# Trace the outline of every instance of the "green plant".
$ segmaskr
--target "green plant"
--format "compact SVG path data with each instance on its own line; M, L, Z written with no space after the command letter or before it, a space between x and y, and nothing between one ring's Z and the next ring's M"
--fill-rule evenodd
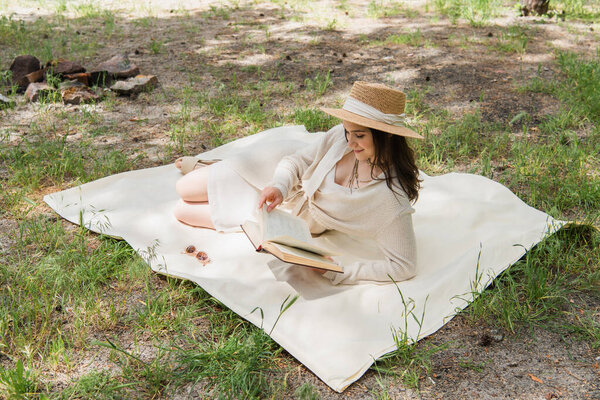
M326 25L325 28L326 31L333 31L337 29L338 25L339 24L337 19L336 18L332 18L334 19L329 20Z
M405 6L401 1L371 0L368 5L367 9L367 13L370 17L377 18L388 17L392 17L400 15L403 15L409 18L413 18L418 15L418 11L412 9Z
M9 91L8 95L11 96L15 96L17 92L18 86L12 83L12 71L8 70L4 71L0 71L0 85L2 86L9 87Z
M86 1L80 3L73 6L73 8L79 18L86 18L93 19L103 17L104 11L98 3L90 1Z
M598 284L599 277L594 265L599 258L600 233L590 228L578 227L562 230L546 239L531 250L519 261L495 279L493 286L482 292L465 311L473 319L483 319L492 324L499 324L510 331L515 331L521 326L539 326L555 330L566 330L561 317L569 308L569 299L581 293L594 293L593 287ZM598 345L597 337L598 325L587 325L587 320L573 321L578 327L579 332L586 340L591 338ZM593 282L590 287L589 278ZM567 326L568 331L574 329ZM585 329L586 325L592 329Z
M24 367L23 362L19 359L13 369L7 368L0 366L0 392L4 394L7 399L18 399L29 398L38 395L38 386L33 371L29 368Z
M427 298L422 306L422 312L420 316L414 313L418 306L413 299L405 299L405 298L396 282L392 280L397 290L403 305L402 317L404 322L404 326L392 331L393 338L396 345L396 349L377 360L372 367L376 372L398 376L404 384L410 387L418 388L420 379L423 374L428 375L431 370L431 356L437 352L444 349L447 345L434 346L436 345L427 346L419 345L417 341L420 336L426 308ZM416 326L417 330L413 335L408 335L409 325Z
M407 33L398 34L390 35L384 40L382 44L405 44L413 47L417 47L425 45L427 47L431 47L432 45L430 41L425 39L424 38L419 28L416 31Z
M523 25L512 25L505 29L501 32L497 43L495 47L498 51L506 53L517 53L521 54L525 52L529 39L529 28Z
M312 92L319 97L323 96L329 87L333 85L330 75L330 70L325 75L319 72L315 75L313 79L306 78L304 82L307 89Z
M569 52L558 52L557 57L558 63L565 77L556 88L555 94L566 104L573 109L578 110L586 118L596 123L600 122L600 91L596 89L600 86L600 53L597 53L595 57L588 60L575 53Z
M9 182L33 189L39 188L43 183L49 181L60 184L68 179L76 179L83 182L99 178L115 172L121 172L130 168L132 163L122 152L114 150L98 153L90 141L82 141L76 146L68 145L66 135L62 137L41 138L30 141L22 141L15 146L10 146L4 151L0 153L0 162L10 166L12 172Z
M128 397L126 389L135 385L135 383L123 383L121 379L115 377L107 370L94 371L82 376L73 384L64 390L61 395L65 398L98 398L109 400L117 400Z
M472 360L468 358L461 358L459 361L458 365L463 368L472 370L479 373L483 372L486 363L484 362L477 363Z
M337 119L317 109L302 109L296 108L292 116L294 124L303 124L309 132L326 131L339 122Z
M600 15L600 1L596 0L557 0L551 3L554 12L556 15L570 18L576 18L593 21L596 21Z
M210 9L209 11L205 13L206 18L219 18L225 20L231 19L230 18L230 14L231 10L230 8L226 6L222 6L218 7L219 6L210 5Z
M275 370L277 365L274 361L279 357L281 350L262 330L242 326L226 335L215 332L217 336L213 338L208 338L195 343L190 349L179 348L176 354L179 365L179 369L186 378L196 381L202 378L207 379L214 388L216 397L247 398L259 398L267 396L275 390L267 380L266 374Z
M439 13L448 17L454 25L456 24L459 18L466 19L472 26L479 26L486 22L488 19L498 14L503 2L499 0L433 0L433 6Z
M150 49L153 54L158 54L162 52L164 47L164 42L159 40L151 39L150 45Z
M314 386L307 382L297 388L295 392L295 397L299 400L319 400L321 397L318 392Z

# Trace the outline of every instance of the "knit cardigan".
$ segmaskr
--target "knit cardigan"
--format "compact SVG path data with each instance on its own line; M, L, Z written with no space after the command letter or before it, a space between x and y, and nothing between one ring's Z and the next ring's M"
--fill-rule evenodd
M389 189L385 181L376 179L353 191L344 203L334 202L327 196L320 195L319 189L328 173L344 155L351 151L346 144L344 127L340 124L328 131L318 142L282 159L276 167L271 184L282 192L284 199L297 198L300 193L304 203L308 205L309 215L323 228L336 230L355 237L375 240L385 259L375 260L356 260L350 264L343 264L343 274L328 272L323 276L332 280L332 284L349 284L365 281L390 282L390 278L396 281L408 280L415 275L416 265L416 247L412 219L413 209L407 196L401 187L395 186L393 191ZM340 260L334 257L335 262Z

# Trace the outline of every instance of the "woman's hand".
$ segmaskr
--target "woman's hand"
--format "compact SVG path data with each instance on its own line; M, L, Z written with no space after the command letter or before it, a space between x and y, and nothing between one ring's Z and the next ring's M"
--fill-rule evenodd
M269 203L267 208L267 212L271 211L280 204L282 203L283 199L282 194L280 190L274 187L269 187L264 188L259 198L258 208L261 209L265 203Z

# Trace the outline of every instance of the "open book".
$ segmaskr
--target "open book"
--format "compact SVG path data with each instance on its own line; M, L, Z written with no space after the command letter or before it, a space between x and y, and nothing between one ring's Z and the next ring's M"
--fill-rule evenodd
M314 244L307 225L303 220L288 213L277 209L267 212L265 204L260 214L259 223L252 221L246 221L241 227L257 251L266 251L285 262L337 272L342 272L342 268L326 258L326 256L338 255L319 247Z

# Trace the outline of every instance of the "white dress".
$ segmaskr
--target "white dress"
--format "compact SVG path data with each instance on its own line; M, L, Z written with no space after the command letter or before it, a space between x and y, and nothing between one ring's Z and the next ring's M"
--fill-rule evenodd
M258 200L260 195L260 191L245 180L229 166L227 159L213 164L209 165L207 191L210 208L211 218L216 230L224 232L239 231L242 223L249 219L253 219L257 210Z

